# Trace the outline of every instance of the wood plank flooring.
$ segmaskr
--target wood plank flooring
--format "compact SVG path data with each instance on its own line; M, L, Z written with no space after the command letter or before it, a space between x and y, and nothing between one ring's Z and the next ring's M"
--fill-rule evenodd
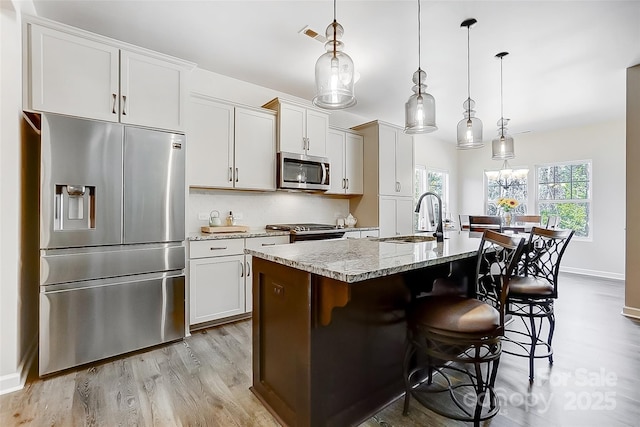
M200 331L182 341L60 374L43 380L32 374L23 390L0 396L0 426L247 426L270 427L279 425L249 390L251 383L251 321L243 321ZM529 389L527 360L504 354L501 359L496 387L501 396L502 406L501 413L485 425L496 426L640 426L640 324L621 315L624 287L622 282L564 274L560 278L560 297L556 304L557 327L554 342L555 357L553 368L543 359L536 361L536 381ZM402 397L365 422L360 427L441 426L466 426L471 425L445 419L430 412L412 400L410 416L402 416Z

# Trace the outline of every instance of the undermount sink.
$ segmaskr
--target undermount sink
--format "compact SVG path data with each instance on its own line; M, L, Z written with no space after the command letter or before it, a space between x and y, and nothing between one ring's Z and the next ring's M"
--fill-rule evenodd
M382 238L378 238L377 241L383 242L398 243L420 243L424 242L435 241L436 237L429 235L412 235L408 236L403 236Z

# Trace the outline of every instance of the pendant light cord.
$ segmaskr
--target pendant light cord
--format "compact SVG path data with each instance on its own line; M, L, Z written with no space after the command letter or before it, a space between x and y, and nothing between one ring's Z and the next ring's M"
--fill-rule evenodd
M470 97L470 28L470 24L468 27L467 25L468 33L468 53L467 57L468 63L468 97L467 102L468 106L467 110L468 114L468 121L471 121L470 110L471 112Z
M420 0L418 0L418 56L419 60L418 75L418 83L419 89L418 93L421 97L421 7Z
M336 5L337 0L334 0L334 17L332 25L333 27L333 57L336 58L337 54L337 48L336 50L337 44L337 34Z
M501 99L501 121L500 125L501 129L501 136L504 141L504 124L503 103L503 56L501 56L500 59L500 66L501 74L500 72Z

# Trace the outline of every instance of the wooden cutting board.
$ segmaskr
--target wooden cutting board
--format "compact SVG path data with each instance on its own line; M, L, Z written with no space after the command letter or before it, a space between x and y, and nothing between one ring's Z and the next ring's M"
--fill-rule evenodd
M238 225L233 226L202 226L200 230L204 233L231 233L246 232L249 230L249 226Z

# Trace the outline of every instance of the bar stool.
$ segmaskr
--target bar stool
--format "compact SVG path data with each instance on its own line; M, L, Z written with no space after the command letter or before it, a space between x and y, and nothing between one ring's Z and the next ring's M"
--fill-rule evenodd
M476 298L458 295L437 295L414 299L407 308L407 343L403 367L405 387L404 415L408 414L411 396L422 405L445 417L465 421L473 421L475 425L496 415L499 410L499 402L493 387L495 382L501 351L501 339L504 329L505 305L509 288L509 281L523 250L524 239L507 236L487 229L483 234L477 256L475 284ZM473 368L467 369L470 364Z
M534 362L536 358L549 358L549 364L553 364L552 340L555 327L554 301L558 296L558 276L561 259L569 242L574 234L574 230L558 230L533 227L526 248L522 271L518 275L511 278L507 314L522 320L522 328L517 328L512 322L506 332L504 347L504 353L529 358L529 380L532 384L534 380ZM545 320L549 322L549 332L546 342L540 338Z

